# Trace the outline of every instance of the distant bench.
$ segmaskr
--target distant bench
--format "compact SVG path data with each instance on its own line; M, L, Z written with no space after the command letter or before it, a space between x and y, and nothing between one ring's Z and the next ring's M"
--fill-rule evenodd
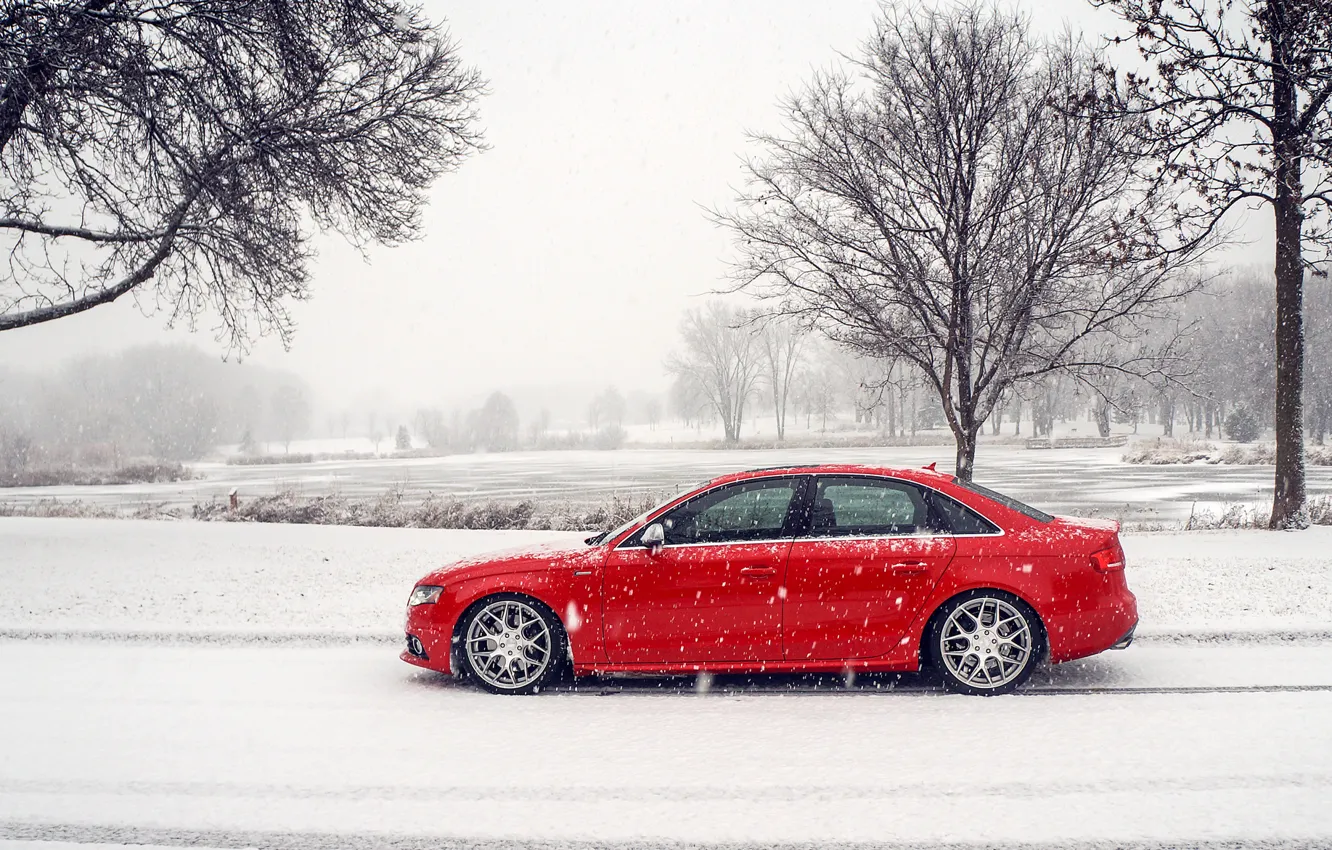
M1125 435L1117 435L1108 438L1090 437L1070 437L1053 439L1043 438L1035 438L1029 439L1024 443L1027 449L1096 448L1109 448L1126 446L1129 438Z

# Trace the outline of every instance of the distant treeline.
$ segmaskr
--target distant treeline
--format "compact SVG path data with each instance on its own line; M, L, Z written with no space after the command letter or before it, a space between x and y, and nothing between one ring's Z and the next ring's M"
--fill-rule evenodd
M168 462L200 458L218 444L260 440L286 441L309 427L309 394L302 380L288 373L221 360L187 345L154 345L132 348L116 354L81 358L44 372L0 368L0 472L10 475L64 466L118 469L144 457Z

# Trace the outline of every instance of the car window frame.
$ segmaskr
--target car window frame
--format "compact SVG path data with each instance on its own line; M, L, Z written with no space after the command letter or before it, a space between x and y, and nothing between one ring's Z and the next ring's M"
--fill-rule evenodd
M795 484L795 491L789 504L781 527L776 536L750 540L705 541L681 543L665 543L662 548L677 548L711 546L723 546L780 542L792 539L795 535L795 521L811 487L812 476L807 474L759 476L724 483L704 490L662 509L616 545L614 549L647 549L641 542L642 533L650 526L663 520L673 512L699 500L715 494L720 490L754 484L758 482L791 481Z
M947 535L951 537L951 532L937 511L930 496L931 490L916 482L891 476L859 473L828 473L813 475L807 490L807 498L802 506L801 527L797 536L803 540L892 539ZM849 530L845 533L816 533L811 526L813 506L821 483L828 480L856 482L861 481L881 486L895 486L916 491L925 509L927 525L923 529L918 526L916 531L895 533Z
M800 514L797 518L796 538L802 540L824 540L903 539L944 536L954 538L987 537L1002 537L1007 533L1003 526L992 519L983 512L950 495L919 481L889 475L859 472L842 473L813 473L806 486ZM818 489L818 481L825 478L855 479L883 481L916 489L924 499L928 512L929 527L925 530L910 534L878 534L852 533L844 535L811 534L810 524L814 499ZM978 534L972 533L960 534L955 532L936 504L936 498L948 499L978 516L995 531Z

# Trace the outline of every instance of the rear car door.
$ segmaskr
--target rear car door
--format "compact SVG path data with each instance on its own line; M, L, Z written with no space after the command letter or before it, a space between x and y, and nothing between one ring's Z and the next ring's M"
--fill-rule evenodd
M711 489L677 506L657 520L665 527L666 543L655 553L641 544L641 529L612 551L606 564L603 597L605 647L610 661L618 663L668 663L726 661L773 661L782 659L780 582L791 545L790 525L804 480L800 475L751 479Z
M955 543L936 513L928 491L910 482L875 476L834 475L817 477L803 511L803 521L788 558L784 620L784 658L793 661L875 657L893 650L951 560Z

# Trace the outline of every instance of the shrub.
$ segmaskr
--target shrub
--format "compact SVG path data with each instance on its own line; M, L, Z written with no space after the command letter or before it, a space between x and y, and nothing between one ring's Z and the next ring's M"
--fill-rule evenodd
M125 466L111 471L88 470L69 467L59 467L0 473L0 487L89 486L122 485L144 483L177 482L190 479L192 474L180 463L147 462Z
M400 425L396 431L395 442L395 450L402 451L410 450L412 447L411 437L405 425Z
M271 455L240 455L227 457L227 465L265 465L309 463L315 461L315 455L308 453L293 453L295 454ZM373 455L362 455L366 457L373 457Z
M1122 457L1125 462L1135 464L1159 465L1192 463L1201 460L1209 460L1216 449L1213 444L1197 440L1161 437L1148 440L1142 440L1132 444Z
M1253 412L1246 407L1236 407L1224 420L1224 430L1227 436L1232 440L1243 443L1250 443L1257 439L1259 432L1259 423Z

